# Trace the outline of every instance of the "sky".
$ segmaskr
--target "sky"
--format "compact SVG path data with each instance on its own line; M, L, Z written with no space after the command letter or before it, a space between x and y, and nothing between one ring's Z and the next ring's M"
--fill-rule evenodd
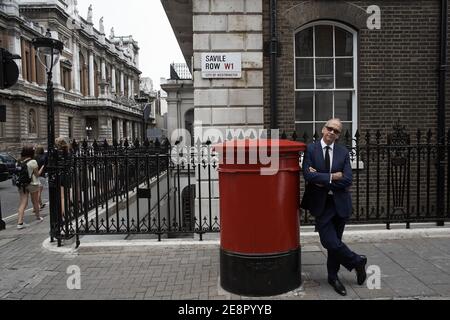
M159 91L160 77L169 78L170 74L170 64L174 62L177 63L185 63L184 59L167 17L160 0L78 0L78 10L80 15L86 19L89 5L92 4L93 10L93 18L94 26L98 31L100 18L103 17L106 37L109 37L111 27L114 27L114 32L116 36L125 36L132 35L134 40L137 41L140 48L139 55L139 68L142 73L141 77L148 77L152 78L155 89Z

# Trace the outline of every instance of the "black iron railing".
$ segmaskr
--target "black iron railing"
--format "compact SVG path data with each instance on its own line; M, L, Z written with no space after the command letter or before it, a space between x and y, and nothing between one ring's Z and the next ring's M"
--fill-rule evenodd
M58 155L58 185L61 189L61 207L64 214L60 220L57 233L65 237L93 234L148 234L161 241L162 237L191 236L197 233L202 241L204 233L220 232L220 221L218 206L218 194L211 191L217 189L218 179L217 174L218 160L208 145L197 145L198 153L187 155L175 146L170 146L167 140L161 143L145 141L142 145L137 141L132 145L127 142L110 145L106 143L89 145L85 141L81 146L74 142L70 153ZM353 184L351 188L353 200L353 212L350 223L385 224L388 230L393 223L404 223L408 229L411 223L422 222L442 222L450 220L450 138L450 130L446 142L438 144L430 131L424 134L420 131L412 135L406 133L405 128L397 125L391 133L383 135L378 131L373 134L368 132L363 136L358 133L352 138L349 133L344 135L339 143L346 145L349 151L353 169ZM445 178L445 198L439 199L437 189L437 162L440 152L445 164L445 172L441 173ZM300 225L310 225L315 222L308 212L300 211ZM308 143L317 140L319 136L299 138L295 132L291 138ZM302 177L300 183L303 191L304 182ZM299 162L303 159L303 154L299 154ZM284 133L282 138L288 138Z

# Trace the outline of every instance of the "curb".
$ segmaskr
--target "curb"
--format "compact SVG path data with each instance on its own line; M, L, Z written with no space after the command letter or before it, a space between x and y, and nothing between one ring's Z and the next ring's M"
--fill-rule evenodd
M220 239L202 241L181 239L179 240L164 240L160 242L156 240L113 240L89 242L81 242L80 247L76 249L74 244L57 248L56 242L51 243L48 237L42 244L43 248L49 251L62 254L77 254L81 252L85 252L103 250L124 250L132 248L138 248L147 247L151 248L174 247L193 247L198 248L214 246L220 246ZM361 243L387 241L398 240L424 238L450 238L450 227L438 227L434 228L429 228L385 230L368 230L348 231L344 232L343 241L350 243ZM320 243L320 239L317 232L306 231L301 233L300 239L301 245L316 243Z

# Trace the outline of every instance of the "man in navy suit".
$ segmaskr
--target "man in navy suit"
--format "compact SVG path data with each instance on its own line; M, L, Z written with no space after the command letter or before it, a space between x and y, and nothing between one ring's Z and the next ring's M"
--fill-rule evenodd
M308 145L303 162L303 172L307 185L302 203L302 208L309 210L316 220L316 229L319 233L321 242L328 252L327 265L329 284L340 294L345 296L348 292L337 276L341 265L350 271L356 270L358 284L362 285L366 279L366 272L365 267L368 259L364 256L353 253L342 241L342 237L346 223L352 214L352 203L349 189L352 183L352 172L349 155L347 148L335 142L341 134L343 126L339 119L330 119L322 129L322 139L315 143Z

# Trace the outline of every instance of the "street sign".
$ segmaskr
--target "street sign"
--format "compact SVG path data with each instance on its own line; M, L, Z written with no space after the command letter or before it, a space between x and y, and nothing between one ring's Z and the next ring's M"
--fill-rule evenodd
M12 60L16 59L20 59L20 56L11 54L9 51L3 48L0 48L0 89L4 89L8 88L12 86L17 82L19 75L19 70L17 64Z
M203 53L201 62L202 66L202 78L208 79L231 78L242 78L242 53Z

